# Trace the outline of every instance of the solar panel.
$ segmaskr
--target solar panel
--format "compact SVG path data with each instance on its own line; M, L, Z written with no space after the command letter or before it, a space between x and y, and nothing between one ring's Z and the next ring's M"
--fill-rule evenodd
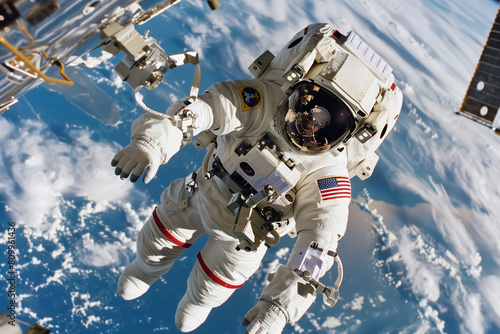
M462 105L458 113L494 129L500 129L500 34L500 10L499 10L477 66L475 73L471 81Z

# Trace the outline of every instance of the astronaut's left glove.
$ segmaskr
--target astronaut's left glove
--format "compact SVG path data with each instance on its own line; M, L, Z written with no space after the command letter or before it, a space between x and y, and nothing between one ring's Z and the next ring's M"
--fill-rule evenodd
M245 334L264 333L281 333L286 323L294 323L300 319L314 302L316 295L315 289L301 277L289 268L284 266L280 266L269 285L265 287L261 294L260 300L258 304L248 312L243 321L242 326L251 323Z

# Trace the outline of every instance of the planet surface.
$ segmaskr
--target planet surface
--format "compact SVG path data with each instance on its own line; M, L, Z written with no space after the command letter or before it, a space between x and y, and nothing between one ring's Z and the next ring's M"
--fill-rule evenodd
M500 333L500 169L500 138L487 128L455 114L461 104L498 9L497 0L344 1L336 0L299 1L295 0L221 1L222 7L212 13L204 1L180 1L180 3L138 29L150 31L169 55L192 50L199 52L202 69L201 90L221 80L252 77L247 68L265 49L275 53L297 32L313 22L329 23L344 33L355 31L394 68L396 83L404 93L403 109L396 126L378 151L381 160L368 180L353 179L349 226L337 249L344 265L344 279L336 307L326 308L320 297L299 322L285 326L284 333ZM189 145L164 166L148 185L118 179L109 164L114 154L129 143L131 122L143 113L134 100L132 91L113 70L117 60L112 59L92 69L68 68L68 74L79 78L77 92L46 83L26 94L0 118L0 247L2 251L0 285L1 311L8 312L8 238L15 238L16 252L15 276L16 318L47 327L54 333L178 333L174 321L175 309L185 291L188 276L206 237L184 253L168 274L154 284L144 296L132 301L123 301L115 292L120 271L133 259L138 232L170 182L200 168L204 154ZM270 248L258 272L223 305L213 310L208 319L194 333L245 333L240 323L246 312L257 303L268 273L287 262L295 239L285 238L276 246ZM144 101L155 110L164 111L171 103L189 94L195 67L185 66L167 71L165 81L155 90L141 92ZM321 281L332 285L338 275L334 267Z

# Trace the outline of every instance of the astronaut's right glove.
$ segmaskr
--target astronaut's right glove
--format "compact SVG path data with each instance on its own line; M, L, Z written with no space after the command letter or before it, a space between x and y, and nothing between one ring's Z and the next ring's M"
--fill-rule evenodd
M155 175L163 159L160 149L152 142L142 139L132 139L131 143L116 154L112 160L111 164L115 169L115 174L120 176L120 178L125 179L132 173L129 179L133 182L136 182L144 171L147 170L143 178L143 183L148 183Z
M251 323L245 334L270 333L274 334L281 333L286 323L293 323L297 321L302 317L312 304L316 297L315 289L307 282L295 272L285 266L280 266L269 285L265 287L261 294L259 303L252 309L248 312L243 321L242 326Z

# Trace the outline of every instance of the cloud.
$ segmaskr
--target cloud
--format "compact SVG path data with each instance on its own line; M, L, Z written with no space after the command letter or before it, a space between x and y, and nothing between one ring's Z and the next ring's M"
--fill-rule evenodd
M128 246L118 241L111 243L110 242L98 243L91 237L89 233L87 233L82 236L82 244L77 248L81 254L79 259L85 264L92 267L101 267L111 265L119 264L121 261L122 254L126 253Z
M331 316L330 316L326 318L321 327L326 328L330 328L332 329L338 327L342 325L341 321L335 317Z
M404 261L408 271L408 277L410 277L412 281L412 291L418 296L429 300L435 302L440 298L440 289L439 285L443 274L440 272L439 268L433 268L433 266L428 263L420 261L413 253L419 250L422 255L425 251L422 246L423 240L417 237L415 240L412 240L412 234L408 227L404 227L400 232L402 234L401 239L399 242L399 249L402 261Z
M485 276L487 277L482 278L479 285L482 296L482 303L480 311L490 315L489 319L493 319L498 327L500 325L500 291L498 287L500 286L500 276ZM476 300L477 303L481 301Z
M131 183L119 180L114 174L109 162L119 148L104 142L98 142L92 139L89 131L83 130L69 130L67 141L57 138L42 121L28 119L22 120L18 128L6 119L0 118L0 180L0 195L10 216L19 223L28 226L49 227L48 217L62 219L63 215L59 211L59 206L66 197L76 196L90 201L104 203L122 201L127 201L135 196L140 196Z
M491 321L498 323L500 311L498 304L498 295L495 291L500 279L499 274L482 277L481 259L476 251L476 257L456 257L450 250L445 248L443 243L436 242L433 231L428 228L429 224L434 222L431 213L435 212L435 206L428 204L421 204L415 207L398 207L385 203L371 200L368 195L368 204L359 204L372 214L374 219L372 225L379 236L379 240L374 255L390 248L392 256L384 256L386 276L389 282L400 281L409 286L418 303L420 313L423 317L424 321L428 321L443 333L446 329L444 311L455 313L457 317L465 320L458 324L464 332L483 333ZM399 226L405 224L396 231L392 241L384 243L384 237L393 233L388 226ZM461 207L460 212L466 216L472 213ZM497 269L489 266L488 271L498 273ZM473 236L469 236L468 243L474 244ZM396 260L403 265L392 265Z

